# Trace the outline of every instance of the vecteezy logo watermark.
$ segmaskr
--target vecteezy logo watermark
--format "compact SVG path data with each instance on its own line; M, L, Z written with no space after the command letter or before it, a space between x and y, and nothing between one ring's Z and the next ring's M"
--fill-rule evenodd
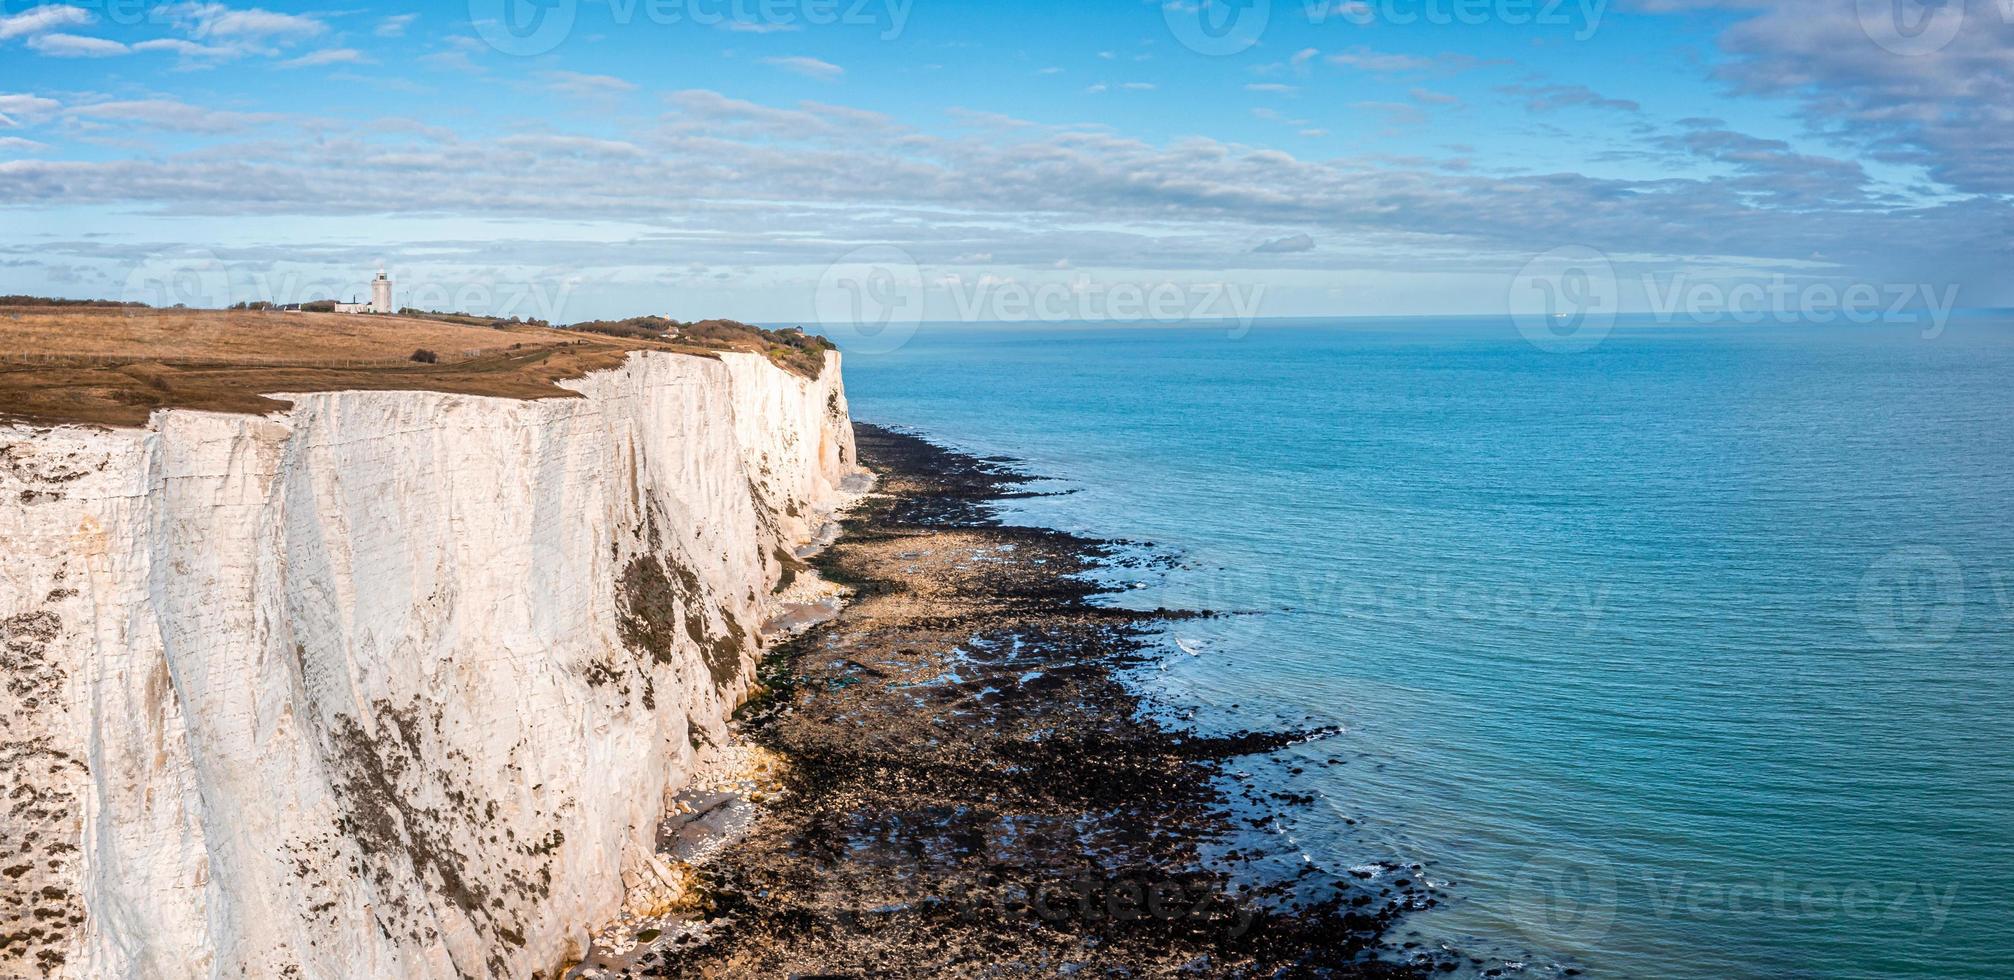
M1162 6L1164 18L1173 36L1188 49L1207 56L1225 56L1243 52L1258 42L1270 19L1271 0L1165 0Z
M604 0L614 27L627 27L641 19L657 26L695 25L703 27L729 26L747 30L788 30L808 26L860 26L876 28L881 41L895 40L904 30L915 0ZM484 41L500 52L520 57L547 53L564 42L576 25L581 0L469 0L470 21Z
M1614 867L1596 852L1556 850L1539 853L1518 869L1511 879L1508 909L1517 923L1532 939L1545 942L1595 943L1607 934L1616 912L1618 888Z
M921 269L907 252L890 244L856 248L828 267L818 281L814 299L816 316L821 330L847 353L889 353L904 345L916 332L923 317L924 285Z
M1575 41L1587 41L1598 31L1608 0L1302 0L1309 22L1319 25L1333 17L1359 27L1383 24L1402 26L1423 23L1435 26L1500 24L1510 26L1571 27Z
M1527 263L1513 280L1507 297L1509 310L1520 333L1536 347L1550 352L1571 353L1589 350L1601 343L1613 326L1619 307L1619 290L1613 267L1607 256L1593 248L1570 246L1544 252Z
M556 49L571 33L577 14L578 0L469 0L469 14L472 25L484 42L501 53L518 56L536 56Z
M1871 565L1861 579L1858 606L1863 625L1876 641L1895 650L1926 650L1942 645L1955 633L1963 618L1965 602L1965 576L1959 563L1947 550L1929 546L1914 546L1895 549Z
M1907 57L1927 55L1940 50L1954 40L1966 19L1966 0L1856 0L1856 13L1862 30L1871 41L1889 52Z

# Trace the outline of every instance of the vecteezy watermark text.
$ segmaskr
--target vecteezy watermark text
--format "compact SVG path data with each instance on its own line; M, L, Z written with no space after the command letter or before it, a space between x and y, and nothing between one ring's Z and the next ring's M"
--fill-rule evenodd
M1925 340L1941 335L1957 302L1958 284L1795 281L1781 274L1760 280L1695 280L1682 273L1661 282L1654 275L1643 275L1642 284L1653 316L1662 324L1684 318L1704 322L1730 321L1749 325L1769 321L1781 323L1915 324L1923 326Z
M1340 0L1302 0L1309 22L1319 25L1333 18L1360 27L1382 24L1400 26L1423 24L1435 26L1481 26L1490 24L1572 29L1573 40L1584 41L1595 36L1605 12L1608 0Z
M1082 274L1072 280L1030 283L984 276L969 280L960 276L946 276L936 283L949 294L958 319L966 321L1031 322L1059 323L1092 321L1178 323L1208 318L1231 321L1240 333L1250 329L1266 290L1262 283L1101 281Z
M1701 324L1885 324L1917 327L1924 340L1940 338L1958 304L1961 284L1862 280L1841 277L1770 275L1697 276L1682 270L1674 274L1644 273L1637 284L1650 318L1659 324L1686 322ZM1623 304L1623 281L1606 253L1584 246L1565 246L1536 255L1519 270L1506 292L1506 306L1520 332L1534 345L1553 352L1573 353L1598 347L1612 329Z
M1955 883L1885 880L1846 881L1800 878L1781 871L1734 877L1703 878L1683 872L1626 874L1597 850L1548 850L1535 855L1508 878L1509 907L1519 927L1534 938L1551 943L1561 939L1596 945L1608 935L1622 906L1661 919L1765 918L1788 922L1898 923L1914 925L1924 937L1941 933L1961 887Z
M618 25L634 23L639 12L652 24L666 25L690 23L702 26L745 24L774 29L835 26L875 27L880 30L880 40L892 40L900 35L913 8L914 0L604 0Z
M118 299L157 308L284 310L305 304L362 299L369 287L367 276L350 273L328 275L290 267L270 267L224 261L207 249L191 247L160 251L129 268ZM394 297L397 308L471 314L503 320L565 322L565 310L579 280L568 273L553 272L514 276L433 274L399 280Z
M1259 315L1267 285L1253 282L1106 279L1080 272L1068 279L1040 278L1030 281L990 274L945 273L929 279L912 255L891 244L855 247L824 270L815 287L815 306L820 329L851 353L887 353L902 347L917 331L928 307L933 318L970 322L1025 323L1222 323L1233 340L1246 335Z
M613 27L622 28L641 22L663 27L691 25L757 32L795 30L805 27L849 26L874 28L880 40L893 41L903 33L915 0L602 0ZM468 0L469 20L485 42L502 53L521 56L540 55L555 49L572 34L579 16L580 0Z
M1232 940L1242 936L1252 927L1257 912L1207 883L1184 881L1176 878L1120 876L1081 875L1029 883L1011 883L992 888L965 888L947 898L966 922L990 916L1007 922L1078 923L1114 922L1118 923L1157 922L1218 931Z
M1609 0L1299 0L1300 11L1308 22L1318 26L1333 22L1358 27L1385 25L1479 26L1492 25L1570 29L1576 41L1590 40L1599 28ZM1187 49L1210 57L1241 54L1259 43L1272 19L1272 0L1163 0L1160 5L1172 36Z
M1959 885L1907 881L1834 883L1825 881L1799 881L1780 871L1763 880L1735 881L1698 880L1682 873L1667 877L1647 876L1644 881L1649 908L1660 917L1768 916L1799 921L1917 921L1926 936L1941 932L1959 892Z
M1254 596L1289 597L1294 609L1382 622L1447 623L1481 622L1546 624L1549 628L1587 632L1602 626L1614 588L1611 583L1579 576L1556 579L1530 577L1477 580L1441 575L1367 573L1356 569L1330 569L1311 574L1271 566L1259 571L1222 568L1176 576L1182 603L1219 613L1244 611Z

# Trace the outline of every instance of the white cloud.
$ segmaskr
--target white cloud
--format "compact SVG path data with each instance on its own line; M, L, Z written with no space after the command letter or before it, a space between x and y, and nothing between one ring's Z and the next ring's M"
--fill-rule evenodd
M1376 51L1362 46L1358 46L1329 56L1324 60L1333 65L1381 74L1432 72L1439 74L1455 74L1488 66L1513 64L1507 59L1487 60L1460 53L1442 52L1429 57L1398 53Z
M574 157L611 157L634 158L644 156L645 150L630 142L587 137L551 134L521 134L506 137L498 141L500 145L516 149L543 151L557 156Z
M1523 98L1529 111L1536 113L1543 113L1570 107L1602 108L1634 113L1640 111L1640 104L1632 100L1608 98L1582 84L1516 84L1497 87L1497 91Z
M396 37L403 36L412 23L420 16L416 12L385 17L375 26L374 33L380 37Z
M271 139L265 131L188 152L120 155L116 159L54 160L36 153L0 165L0 200L44 208L135 203L191 216L344 215L362 197L382 209L481 219L540 213L619 226L618 241L548 241L508 230L479 235L463 247L486 263L522 262L581 269L675 268L692 261L749 269L822 268L858 241L899 241L927 267L983 251L1007 269L1040 269L1065 254L1081 269L1325 269L1510 276L1540 248L1565 240L1608 251L1632 278L1648 262L1683 263L1687 256L1728 255L1767 269L1790 262L1864 278L1904 275L1903 263L1936 264L1934 283L1965 283L1967 304L2014 298L2004 275L2005 228L2014 226L2014 206L2003 200L1900 204L1851 174L1821 173L1823 163L1717 132L1691 132L1688 147L1734 177L1709 172L1638 179L1482 168L1453 174L1442 160L1357 154L1317 139L1300 154L1196 137L1154 142L1094 126L977 127L946 137L858 111L810 104L765 105L698 90L667 95L670 110L656 125L635 127L621 144L583 134L493 136L471 120L461 133L328 122L318 139ZM250 125L232 114L209 120L192 107L154 106L141 110L86 109L81 115L213 128ZM1251 255L1255 244L1298 232L1324 243L1312 251ZM273 248L297 250L315 239L305 230ZM411 247L440 250L431 239L413 238ZM257 176L262 193L246 193L248 174ZM952 208L970 220L935 221ZM1824 186L1786 197L1820 176Z
M23 138L11 137L0 137L0 151L27 152L36 152L47 148L46 144Z
M1377 72L1403 72L1424 71L1432 69L1435 65L1432 59L1403 54L1378 52L1359 47L1350 51L1329 56L1326 60L1331 64Z
M466 50L444 50L422 56L418 60L423 63L439 69L477 75L486 73L487 69L475 62Z
M1262 243L1253 249L1254 254L1285 254L1312 251L1316 246L1314 239L1309 235L1302 233L1269 240Z
M1248 91L1262 93L1290 95L1300 92L1299 86L1277 83L1248 83L1243 87Z
M1425 117L1417 106L1410 103L1368 100L1349 103L1351 108L1382 115L1387 125L1393 127L1416 125L1424 121Z
M56 100L28 94L0 94L0 126L17 128L24 123L32 124L52 114L61 106Z
M220 3L184 3L164 8L163 12L198 38L298 38L316 35L327 31L327 25L314 17L274 12L256 8L234 9Z
M804 56L763 58L762 63L811 78L826 81L836 80L844 75L844 69L837 65L815 58Z
M31 36L27 43L30 48L40 53L54 57L90 58L123 56L131 53L132 49L121 43L101 38L61 33L48 33Z
M783 109L728 97L711 90L695 89L671 93L665 98L680 110L683 117L677 125L679 129L711 137L754 136L767 138L821 136L842 133L868 133L885 134L906 132L886 116L869 111L808 101L801 102L798 109Z
M538 76L547 81L553 91L578 98L607 97L637 90L638 85L618 77L561 70L540 72Z
M146 99L102 102L69 107L64 113L67 118L89 122L126 124L146 128L195 133L222 133L236 131L282 119L279 115L242 113L207 108L169 99Z
M89 24L95 19L89 11L79 7L64 5L43 5L28 9L19 14L10 16L0 16L0 40L45 32L56 28Z
M945 111L949 116L981 126L1009 128L1024 128L1036 126L1033 122L1004 114L967 109L955 106Z
M206 45L182 39L162 38L136 42L130 46L134 52L150 52L163 51L175 53L186 60L204 58L228 59L236 57L244 53L241 48Z
M280 62L277 67L290 69L322 66L338 64L352 64L361 63L367 60L360 51L348 48L336 48L319 50L295 58Z
M1152 91L1157 88L1156 84L1143 82L1127 82L1122 84L1121 88L1134 91Z
M1259 75L1277 75L1285 73L1291 73L1297 76L1305 76L1309 74L1309 63L1321 53L1316 48L1308 47L1299 50L1292 54L1286 62L1271 62L1254 65L1250 70Z
M2014 194L2014 0L1953 0L1909 5L1920 22L1904 33L1901 7L1808 0L1779 0L1755 8L1754 15L1727 28L1718 39L1722 57L1713 72L1743 94L1793 98L1809 127L1832 141L1854 144L1871 160L1923 167L1933 179L1962 192L1996 195ZM1694 4L1665 0L1659 9L1682 10Z

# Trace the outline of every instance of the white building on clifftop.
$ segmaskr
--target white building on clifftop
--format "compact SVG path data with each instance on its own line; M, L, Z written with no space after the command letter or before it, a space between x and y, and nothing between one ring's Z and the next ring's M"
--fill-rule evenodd
M392 295L393 284L381 270L372 282L372 300L368 303L335 303L335 313L354 314L372 313L377 314L393 314Z

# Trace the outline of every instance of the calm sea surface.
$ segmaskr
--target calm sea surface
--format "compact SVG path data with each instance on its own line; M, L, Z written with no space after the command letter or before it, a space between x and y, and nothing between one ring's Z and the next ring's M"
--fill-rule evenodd
M1330 870L1421 861L1454 899L1411 923L1426 939L1618 977L2014 977L2014 323L1973 316L1926 340L1918 328L1622 325L1594 350L1563 355L1528 345L1507 322L1421 319L1277 322L1250 329L928 325L893 353L849 353L846 383L858 418L913 428L957 448L1018 456L1069 494L1028 501L1015 520L1151 542L1179 556L1182 567L1146 578L1125 602L1249 612L1172 628L1167 668L1144 679L1157 695L1209 725L1344 724L1341 738L1289 751L1304 774L1254 770L1319 798L1292 816L1286 842Z

